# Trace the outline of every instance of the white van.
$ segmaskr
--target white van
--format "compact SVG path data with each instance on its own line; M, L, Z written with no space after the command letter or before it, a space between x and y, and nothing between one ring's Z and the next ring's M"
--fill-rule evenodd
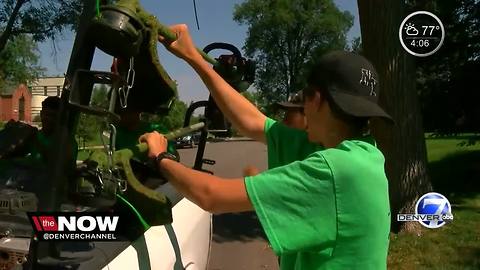
M115 270L126 269L130 270L153 269L163 270L178 269L186 269L205 270L207 267L212 237L212 215L185 198L179 197L179 195L168 182L157 189L168 197L174 204L172 209L173 223L168 225L160 226L154 226L145 232L143 236L135 241L127 247L101 270Z

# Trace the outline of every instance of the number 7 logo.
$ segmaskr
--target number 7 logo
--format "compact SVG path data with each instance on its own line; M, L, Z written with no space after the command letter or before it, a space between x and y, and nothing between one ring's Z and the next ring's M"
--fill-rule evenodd
M428 198L423 200L423 204L422 208L425 208L425 206L430 205L436 205L438 206L437 209L433 215L437 215L441 217L442 216L442 212L445 207L447 203L447 200L440 198ZM438 226L438 222L444 220L433 219L435 220L430 221L430 225L433 226Z
M438 228L444 225L446 219L453 219L453 216L451 214L451 206L447 198L441 194L433 192L424 195L417 201L416 208L416 214L421 216L422 218L418 220L423 226L430 228ZM432 205L437 207L428 207ZM431 219L435 216L438 218ZM445 220L444 218L445 214Z

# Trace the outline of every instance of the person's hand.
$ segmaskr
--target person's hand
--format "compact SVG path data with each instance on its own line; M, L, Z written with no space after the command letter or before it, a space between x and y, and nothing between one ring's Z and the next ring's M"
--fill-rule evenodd
M200 56L201 57L194 44L192 40L186 24L181 24L170 26L170 30L175 34L177 38L175 41L171 41L160 35L158 36L158 40L171 52L178 57L183 59L187 61L194 59Z
M256 175L260 172L259 169L254 166L250 165L246 166L243 170L243 175L246 176L252 176Z
M165 136L155 131L150 133L146 133L139 138L139 141L147 143L148 147L148 155L150 158L154 158L158 156L158 154L162 153L167 151L168 142Z

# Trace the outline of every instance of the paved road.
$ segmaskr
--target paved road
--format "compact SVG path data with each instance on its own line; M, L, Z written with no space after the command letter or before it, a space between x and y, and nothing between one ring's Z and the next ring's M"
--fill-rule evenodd
M278 269L277 259L265 240L265 237L257 218L254 213L242 213L240 214L227 214L217 215L213 216L214 230L212 249L209 266L208 270L265 270ZM206 149L204 157L210 159L216 160L216 164L212 166L204 164L204 168L213 171L216 175L224 177L241 177L243 168L247 165L254 165L261 170L265 170L267 166L266 161L266 146L260 143L249 141L231 141L233 142L208 143ZM188 166L193 166L195 156L197 148L192 149L183 149L179 150L182 163Z

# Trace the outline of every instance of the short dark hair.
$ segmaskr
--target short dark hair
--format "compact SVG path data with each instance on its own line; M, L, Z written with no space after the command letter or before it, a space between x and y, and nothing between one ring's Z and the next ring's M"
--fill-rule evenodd
M42 103L42 109L46 109L45 108L57 110L60 108L60 103L61 99L57 96L48 96Z

